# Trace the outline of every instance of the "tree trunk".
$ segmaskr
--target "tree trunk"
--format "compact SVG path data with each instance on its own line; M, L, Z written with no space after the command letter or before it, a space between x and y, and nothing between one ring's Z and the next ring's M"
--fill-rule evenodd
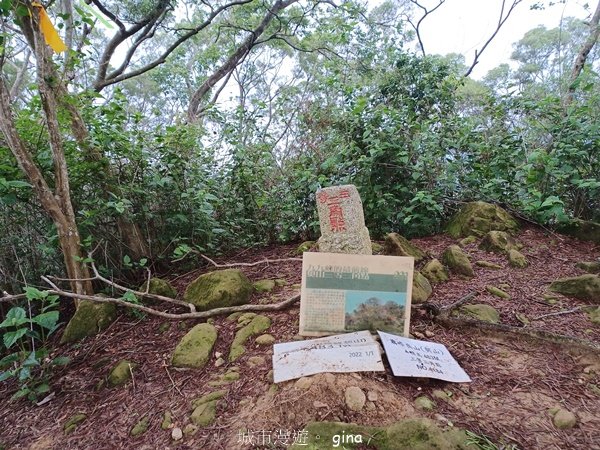
M575 83L582 71L587 60L589 54L600 37L600 0L599 0L594 13L590 21L590 31L588 37L579 52L575 60L569 82L568 90L564 99L564 105L565 109L573 102L576 87Z

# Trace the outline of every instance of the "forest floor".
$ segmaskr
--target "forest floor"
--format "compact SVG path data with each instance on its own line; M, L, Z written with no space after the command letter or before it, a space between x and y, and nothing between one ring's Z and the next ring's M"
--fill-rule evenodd
M56 394L53 400L39 407L24 400L9 401L16 386L8 382L0 385L0 443L9 448L54 449L170 448L185 449L246 449L259 447L241 444L239 430L300 430L309 422L326 420L358 423L364 425L387 425L408 417L428 417L442 426L458 427L520 449L600 449L600 353L580 351L568 344L552 344L509 333L487 333L470 328L445 328L414 309L411 324L411 334L427 332L428 340L445 344L471 378L472 383L450 383L436 380L395 378L387 365L386 372L313 376L310 386L298 387L295 381L280 383L275 390L270 381L272 348L249 343L245 354L233 364L214 367L215 357L203 370L181 370L170 367L170 357L178 341L197 321L172 321L167 329L160 326L166 321L157 317L136 318L124 312L106 331L75 345L58 347L54 353L71 357L72 363L56 372L51 382ZM536 319L550 313L569 310L586 303L563 297L555 305L546 303L542 297L549 283L558 278L583 274L574 263L600 258L600 246L529 227L517 236L531 265L524 269L509 268L505 257L479 250L474 243L465 248L473 261L484 260L502 265L502 270L475 266L475 278L466 280L454 276L447 282L435 286L429 302L446 306L474 290L479 295L470 303L486 303L498 309L503 324L550 331L600 343L600 327L593 324L582 310ZM213 390L207 384L236 365L242 377L226 386L225 400L218 403L216 422L175 444L169 430L160 429L164 411L170 411L175 425L182 428L190 422L191 401ZM296 295L301 278L301 261L287 261L241 268L251 280L283 278L288 283L269 293L255 293L252 302L273 303ZM286 310L266 314L273 322L268 332L280 343L297 339L299 308L299 302ZM250 249L216 260L220 263L237 263L290 257L295 246ZM120 388L97 388L113 364L122 358L138 362L133 381ZM350 411L344 403L344 389L351 385L376 394L361 412ZM235 322L217 316L214 323L220 334L214 350L226 355L236 330ZM455 240L444 234L412 240L436 258ZM576 427L562 431L554 427L549 410L559 406L575 413L578 419ZM189 282L201 274L215 269L209 265L171 280L181 294ZM88 416L73 433L65 435L63 425L73 415L81 412ZM486 285L506 284L511 300L500 299L486 292ZM423 394L435 399L436 405L432 412L416 409L414 399ZM136 438L130 437L130 429L145 416L149 421L148 431ZM446 391L446 399L432 397L434 390ZM530 319L525 326L516 315Z

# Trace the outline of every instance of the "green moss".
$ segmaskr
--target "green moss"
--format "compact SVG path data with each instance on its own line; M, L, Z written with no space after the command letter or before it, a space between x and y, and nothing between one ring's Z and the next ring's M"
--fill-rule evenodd
M402 256L413 257L415 261L419 261L426 257L426 253L402 236L396 233L389 233L385 239L383 252L385 255Z
M583 300L588 300L593 303L600 304L600 276L591 274L568 278L556 280L549 286L549 290L555 292L568 296L574 297Z
M445 267L437 259L433 259L425 265L421 271L422 275L428 279L430 283L434 284L443 282L448 280L449 276L447 271Z
M107 327L116 319L116 306L112 303L103 303L88 301L81 301L75 313L67 325L61 338L61 343L68 343L77 341L89 336L93 336Z
M372 254L375 255L382 254L383 250L384 252L384 248L381 244L374 242L371 243L372 250Z
M69 434L75 430L79 424L86 420L87 416L87 415L83 413L79 413L72 416L64 423L63 428L65 434Z
M222 398L227 394L227 390L218 390L220 391L216 391L212 392L192 401L192 406L194 409L203 404L206 403L213 401L218 400Z
M498 311L494 308L488 305L484 304L477 304L473 305L465 305L460 308L460 312L473 318L482 321L492 323L499 323L499 319L500 319Z
M471 235L464 238L459 241L459 245L462 247L475 243L478 239L478 237L476 236Z
M491 294L500 298L506 299L510 299L510 295L502 290L496 287L492 286L486 286L486 290Z
M275 288L276 284L275 280L269 279L263 279L265 280L260 280L255 282L253 285L255 290L259 292L269 292L273 290Z
M199 311L208 310L220 307L224 307L241 305L247 303L253 290L253 286L247 277L238 269L227 269L208 273L202 275L192 282L185 291L184 298L186 302L194 304Z
M528 262L524 255L515 249L510 249L508 253L508 259L510 267L520 268L524 268L528 266Z
M587 315L590 321L595 324L600 325L600 305L599 307L591 308L587 311Z
M230 349L229 360L232 362L245 353L244 345L250 336L260 334L267 330L271 325L271 319L262 315L256 315L249 324L240 329L236 334Z
M600 261L595 261L593 262L581 262L576 264L576 267L585 271L586 272L593 274L600 274Z
M205 323L195 326L183 337L173 353L171 364L176 367L184 367L201 368L205 366L209 359L214 345L218 336L216 328L212 325Z
M436 405L434 401L432 401L429 397L425 396L420 396L416 398L414 402L416 407L421 410L426 411L430 411L434 409Z
M482 240L479 246L479 248L489 252L502 253L506 253L513 249L517 250L517 244L514 238L511 237L508 233L501 231L494 230L487 233Z
M214 400L201 404L195 408L190 417L193 424L199 427L204 427L209 425L213 423L216 417L216 409L218 400Z
M417 304L425 302L429 298L432 293L432 288L430 283L428 279L422 275L419 271L414 271L413 279L412 292L412 303Z
M146 417L142 419L139 422L134 425L130 432L130 434L133 438L139 436L147 431L149 426L149 419L150 418Z
M468 236L482 236L486 233L493 230L506 231L512 233L516 232L519 226L516 220L508 213L499 206L479 201L465 204L460 210L452 219L447 227L447 232L452 236L456 238Z
M452 271L461 275L469 277L474 277L474 272L472 266L467 255L461 250L459 246L455 245L452 245L446 249L442 255L442 262Z
M137 367L136 363L125 360L120 360L112 369L109 374L108 379L108 385L111 387L121 386L131 379L131 372Z
M149 280L149 285L148 293L162 296L172 298L177 298L177 292L171 284L166 280L160 278L154 277ZM148 282L146 282L138 289L142 292L145 292L148 285Z
M255 343L259 345L263 345L268 346L266 345L271 345L275 342L275 338L272 335L268 334L264 334L259 336L255 339Z
M171 323L167 322L164 322L159 326L158 331L161 333L163 333L169 330L171 326Z
M304 242L298 246L294 252L297 255L301 255L305 252L315 249L317 245L315 241L306 241Z
M170 428L172 424L172 415L170 411L165 411L162 422L161 423L161 429L166 430Z

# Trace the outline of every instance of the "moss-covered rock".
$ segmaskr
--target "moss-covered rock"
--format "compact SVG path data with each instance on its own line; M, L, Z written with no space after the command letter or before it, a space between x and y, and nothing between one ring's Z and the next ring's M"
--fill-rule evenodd
M297 255L301 255L305 252L310 251L316 251L318 248L318 244L314 241L306 241L304 242L298 246L294 252Z
M218 377L218 379L208 382L209 387L218 387L225 386L234 382L235 381L239 380L241 376L237 368L231 368L228 372Z
M449 276L446 268L442 265L440 261L436 259L431 259L421 270L421 274L428 279L430 283L435 284L443 282L448 280Z
M515 249L510 249L508 253L508 260L511 267L519 268L523 268L527 267L529 263L526 258L522 253Z
M506 253L513 249L517 250L517 243L515 239L506 232L494 230L487 233L483 238L479 246L479 248L489 252L502 253Z
M374 242L371 243L372 250L372 254L375 255L382 254L384 250L384 248L381 244Z
M600 223L590 221L586 221L578 219L575 219L570 222L559 227L558 231L564 234L575 237L581 240L594 242L600 244Z
M594 261L590 262L581 262L576 264L576 267L589 273L594 274L600 274L600 261Z
M422 275L419 271L414 271L412 289L412 303L419 304L424 302L431 296L432 292L432 287L427 278Z
M162 296L172 298L177 298L177 292L170 282L157 277L152 277L149 281L148 293ZM145 292L148 285L148 282L144 282L139 289L141 292Z
M447 232L455 238L471 236L482 236L486 233L493 230L506 231L512 233L516 232L519 227L518 222L507 212L499 206L479 201L465 204L451 220L447 227Z
M385 238L383 255L385 255L414 257L415 261L419 261L426 257L426 253L402 236L396 233L389 233Z
M77 413L72 416L64 423L63 428L65 434L69 434L73 432L77 428L79 424L86 420L87 416L86 414L82 413Z
M108 376L107 380L110 387L115 387L120 386L124 384L131 379L132 371L137 367L136 363L123 359L118 362L111 370Z
M248 303L253 287L249 279L238 269L227 269L212 272L201 275L188 286L185 292L184 298L186 302L194 304L199 311L208 310L221 307L237 306Z
M165 411L163 415L163 419L161 423L161 429L166 430L170 428L171 428L172 422L172 413L169 411Z
M142 419L133 426L129 434L133 437L135 437L139 436L147 431L149 426L149 417L145 417Z
M199 405L195 408L190 417L193 424L199 427L204 427L209 425L213 423L216 417L216 409L218 400L213 400Z
M556 428L561 430L570 429L574 427L577 422L577 418L574 413L563 408L561 408L554 414L553 419L553 423Z
M416 407L421 410L426 411L430 411L434 409L436 405L435 402L428 397L426 396L420 396L416 398L414 402Z
M252 318L251 322L242 328L237 332L230 349L229 360L232 362L245 353L244 345L251 336L263 333L271 326L271 320L267 316L257 315Z
M256 281L253 285L255 290L259 292L269 292L273 290L275 288L276 284L275 280L271 279L264 279L262 280Z
M459 241L459 245L462 247L475 243L478 241L478 237L476 236L471 235L464 238Z
M480 260L475 262L475 263L477 266L491 269L502 269L502 266L498 264L486 261Z
M259 345L263 345L266 346L274 344L275 340L275 339L272 335L268 334L264 334L259 336L255 339L255 343Z
M452 272L469 277L473 277L474 273L473 268L468 257L461 249L458 245L451 245L442 253L442 261Z
M175 349L171 362L174 367L182 367L201 368L205 366L209 359L214 345L218 336L216 328L212 325L207 323L203 323L195 326L183 337Z
M482 304L476 304L472 305L465 305L460 308L460 313L461 313L478 320L491 323L499 323L500 317L498 311L490 305Z
M218 390L205 395L199 398L192 401L192 408L195 409L199 406L206 403L219 400L227 395L227 390Z
M568 296L590 301L595 304L600 304L600 276L591 274L576 277L566 278L554 281L549 287L550 291L559 293Z
M81 301L78 306L76 312L68 323L61 338L61 343L68 343L78 341L86 337L94 335L108 327L116 318L116 306L112 303L103 303L88 301Z
M600 306L596 307L594 307L587 310L587 315L590 321L595 324L600 325Z
M363 448L368 443L369 448L381 450L467 450L468 437L464 431L459 429L443 430L432 421L424 418L413 418L402 420L387 427L377 427L338 422L312 422L305 427L308 437L307 442L297 443L288 448L292 450L320 450L334 448L341 448L352 449Z
M510 295L504 291L494 286L486 286L486 290L491 294L500 298L506 299L510 299Z

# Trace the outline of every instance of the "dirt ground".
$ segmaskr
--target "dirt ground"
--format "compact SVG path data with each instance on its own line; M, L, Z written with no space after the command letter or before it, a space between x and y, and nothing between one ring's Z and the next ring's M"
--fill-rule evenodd
M215 357L203 370L180 370L169 366L172 351L186 331L200 321L174 321L161 332L162 319L155 317L137 318L125 313L103 333L72 346L55 346L55 355L69 356L73 362L55 373L51 383L56 396L41 407L23 400L9 401L16 387L13 381L0 384L0 443L7 448L58 449L134 448L139 449L239 449L259 448L241 443L240 430L273 432L277 430L300 431L309 421L324 420L382 426L407 417L427 416L442 426L459 427L488 437L497 444L512 444L521 449L600 449L600 358L597 352L586 352L567 345L550 344L506 333L489 334L474 329L441 327L420 310L413 310L410 333L427 333L429 340L445 344L473 381L469 383L451 383L434 380L397 378L386 372L351 374L318 374L301 388L294 380L274 386L270 381L272 348L249 342L246 353L233 364L214 367ZM542 299L547 285L556 278L583 274L574 263L600 258L600 246L528 227L517 236L531 265L524 269L509 268L505 257L479 250L475 243L465 247L472 261L484 260L502 265L502 270L474 266L476 276L469 281L454 276L448 282L435 286L430 302L445 306L471 292L479 293L471 303L487 303L499 310L502 324L539 329L600 343L600 327L593 324L582 310L553 316L547 314L569 310L586 303L562 297L553 305ZM174 425L183 428L190 422L191 401L215 389L206 384L231 369L235 365L242 377L223 388L228 392L218 405L216 422L175 444L170 430L160 429L164 411L171 411ZM254 293L253 302L273 303L296 294L301 275L301 261L287 261L242 268L251 280L285 278L286 284L267 294ZM272 320L271 333L279 343L297 339L299 303L286 310L267 314ZM251 249L216 260L220 263L254 262L266 258L288 258L295 247L290 245L261 249ZM138 362L133 381L118 389L100 386L113 364L122 358ZM214 319L219 335L214 351L227 355L236 330L235 323L222 316ZM361 412L350 411L344 404L344 388L356 385L369 394L369 400ZM559 406L575 413L579 421L573 429L562 431L554 428L549 410ZM435 258L456 241L444 235L413 240ZM214 268L207 264L199 270L171 278L181 294L191 280ZM63 425L73 415L82 411L87 417L73 433L65 435ZM509 301L494 297L484 289L488 285L508 284ZM435 400L435 409L423 412L415 407L414 398L424 394ZM145 416L149 421L148 431L134 439L129 430ZM527 326L520 319L528 318Z

